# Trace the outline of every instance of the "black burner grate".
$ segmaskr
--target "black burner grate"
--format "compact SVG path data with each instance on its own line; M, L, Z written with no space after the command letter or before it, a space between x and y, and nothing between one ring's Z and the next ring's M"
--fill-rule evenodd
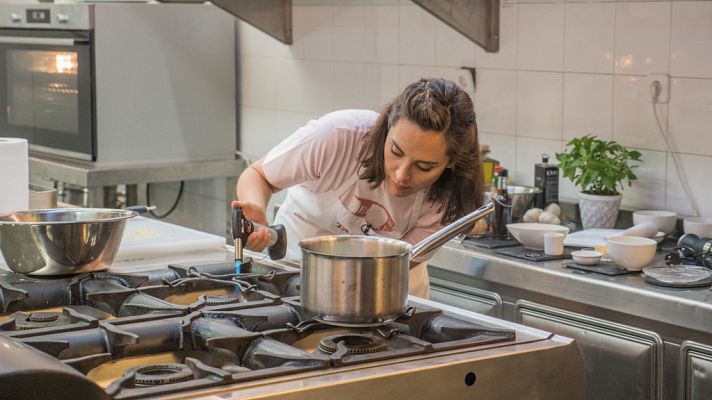
M223 264L208 268L195 266L179 269L150 271L137 275L83 275L68 283L61 278L46 278L47 282L62 281L58 288L65 291L63 299L55 299L64 306L45 304L42 290L13 292L0 284L1 297L7 299L7 292L23 300L6 303L22 308L10 317L0 321L1 338L23 341L30 345L26 350L33 355L36 349L56 359L56 365L68 366L101 384L110 399L154 398L196 389L263 379L290 374L386 360L515 340L515 332L446 316L437 308L419 305L417 309L410 304L397 320L382 326L347 328L313 322L297 296L287 296L299 288L299 272L270 270L255 263L238 281ZM60 384L73 375L61 373L54 377ZM24 299L29 292L32 302ZM13 275L14 282L24 282ZM29 308L38 303L44 307ZM39 285L41 289L55 286ZM35 370L27 368L28 376ZM62 307L62 312L50 312Z

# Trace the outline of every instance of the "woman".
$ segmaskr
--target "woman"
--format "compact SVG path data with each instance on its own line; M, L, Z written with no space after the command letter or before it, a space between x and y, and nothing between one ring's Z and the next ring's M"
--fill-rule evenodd
M237 194L246 217L260 224L267 224L265 210L272 193L288 188L287 196L274 221L285 226L289 244L286 258L298 261L302 255L297 243L304 238L335 234L369 234L399 239L414 244L483 204L482 173L480 169L476 123L472 101L467 94L454 83L443 79L422 79L407 86L380 114L366 110L346 110L333 112L302 127L242 173L237 184ZM423 297L429 297L428 275L425 263L428 255L410 262L409 293ZM247 241L247 249L260 251L268 245L269 237L267 231L257 231Z

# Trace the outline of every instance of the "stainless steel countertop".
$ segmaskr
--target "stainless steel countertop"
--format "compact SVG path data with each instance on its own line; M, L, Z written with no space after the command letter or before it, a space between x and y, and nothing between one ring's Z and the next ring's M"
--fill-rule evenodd
M678 326L703 332L712 332L712 290L708 288L693 288L687 289L667 288L646 283L640 273L611 276L564 267L561 260L542 262L532 262L495 254L494 250L486 249L473 249L455 241L449 241L428 263L434 267L472 277L476 279L501 285L514 287L579 303ZM663 264L663 257L660 253L653 262Z

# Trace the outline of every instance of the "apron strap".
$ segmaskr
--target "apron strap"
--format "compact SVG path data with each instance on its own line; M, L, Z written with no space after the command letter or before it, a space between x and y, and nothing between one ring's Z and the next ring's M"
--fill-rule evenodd
M359 177L358 178L358 173L357 173L348 178L341 186L336 189L336 191L338 194L337 198L341 197L342 195L356 183Z

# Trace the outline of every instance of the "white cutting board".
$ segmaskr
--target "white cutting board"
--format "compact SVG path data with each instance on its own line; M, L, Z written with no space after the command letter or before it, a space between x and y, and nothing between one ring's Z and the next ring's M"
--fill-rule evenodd
M595 228L574 232L567 235L564 240L564 246L583 247L593 247L607 245L606 239L609 237L623 235L621 234L625 231L621 229L607 229Z
M148 258L174 253L183 253L203 250L224 248L227 240L223 237L168 223L143 217L135 217L127 220L115 261Z

